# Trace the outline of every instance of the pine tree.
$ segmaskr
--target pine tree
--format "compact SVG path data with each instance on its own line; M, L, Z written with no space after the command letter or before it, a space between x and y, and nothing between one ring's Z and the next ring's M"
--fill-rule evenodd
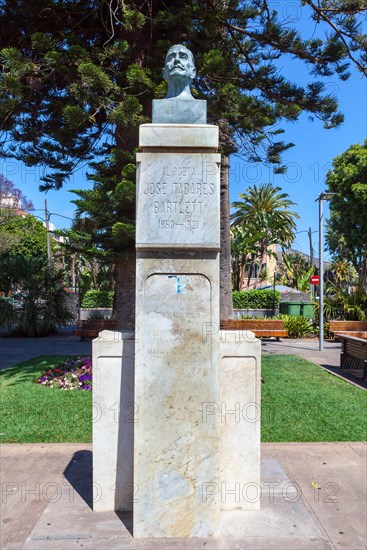
M281 171L281 153L292 145L281 140L277 124L283 120L296 120L303 110L322 120L326 128L338 126L343 120L335 98L325 92L325 86L314 78L336 74L343 79L348 78L348 66L351 61L364 73L366 66L366 39L357 23L366 6L365 0L322 0L316 4L310 0L300 0L300 6L314 17L320 36L307 40L264 0L241 1L223 0L149 2L86 0L71 1L45 0L6 0L0 7L4 33L4 47L1 51L0 112L1 128L4 135L1 154L23 160L27 164L48 166L42 189L59 188L77 166L89 163L95 192L101 196L121 195L117 190L127 166L134 163L134 153L138 143L138 125L150 121L152 97L164 97L166 88L161 70L168 46L182 41L192 50L196 58L199 76L194 91L196 98L208 98L209 122L219 125L221 151L223 158L221 179L222 215L222 244L221 265L223 318L231 316L228 174L230 154L234 153L255 161L265 159ZM133 326L133 294L134 270L132 209L122 221L104 209L105 198L98 208L98 224L116 244L116 286L119 290L117 313L122 325L127 328ZM313 79L308 86L302 87L285 78L279 71L279 61L284 57L302 60L310 66ZM79 210L89 213L86 203ZM325 27L331 32L325 38Z

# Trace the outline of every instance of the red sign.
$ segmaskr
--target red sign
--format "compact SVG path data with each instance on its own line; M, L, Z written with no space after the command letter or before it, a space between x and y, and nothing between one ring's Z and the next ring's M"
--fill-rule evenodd
M313 275L310 279L310 283L316 285L318 285L320 282L320 277L317 275Z

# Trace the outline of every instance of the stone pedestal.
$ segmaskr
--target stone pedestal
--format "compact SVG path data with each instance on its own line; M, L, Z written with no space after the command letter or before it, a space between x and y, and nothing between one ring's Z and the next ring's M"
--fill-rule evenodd
M134 484L137 489L137 499L134 505L134 538L180 538L218 536L219 530L220 494L204 497L206 485L220 483L220 425L215 417L203 423L203 404L207 402L219 403L219 333L204 339L205 327L219 324L219 228L220 158L216 151L218 144L218 128L213 126L149 124L141 126L140 141L142 152L138 154L137 225L136 245L137 253L135 393L138 421L135 425L134 466Z
M221 510L258 510L260 506L260 399L261 377L261 343L251 331L231 331L225 330L221 332L220 355L220 408L217 412L221 421L221 489Z
M217 152L218 128L206 125L149 124L141 127L140 140L141 152L137 156L137 272L135 341L133 334L105 331L93 342L94 388L93 396L94 488L94 511L134 510L133 532L135 538L201 538L219 536L220 510L253 510L259 508L260 468L260 343L250 331L219 331L219 230L220 158Z
M131 511L133 507L134 494L133 477L133 454L134 426L137 421L137 415L134 403L134 366L135 344L133 333L108 331L101 332L98 338L93 341L93 503L93 509L98 512L115 511Z

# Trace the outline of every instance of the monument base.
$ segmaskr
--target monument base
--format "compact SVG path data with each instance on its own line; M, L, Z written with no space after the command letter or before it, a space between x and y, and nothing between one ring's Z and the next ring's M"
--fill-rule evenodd
M218 411L221 421L221 453L220 468L221 490L221 510L258 510L260 506L260 412L261 366L261 343L252 332L239 330L234 331L222 330L220 334L220 411Z
M220 403L206 403L203 408L203 422L214 416L221 428L220 483L205 486L205 498L220 492L221 510L257 510L260 506L258 491L260 484L260 381L261 343L250 331L220 331ZM133 471L133 431L136 413L133 409L134 391L133 392L135 342L133 333L103 331L93 342L94 385L93 396L93 459L94 511L132 511L134 498ZM208 327L208 331L216 329Z
M134 424L136 420L136 412L134 406L134 365L135 347L134 332L118 332L105 330L100 333L99 337L93 340L92 348L93 360L93 509L98 512L115 511L131 511L133 506L134 491L133 486L133 462Z

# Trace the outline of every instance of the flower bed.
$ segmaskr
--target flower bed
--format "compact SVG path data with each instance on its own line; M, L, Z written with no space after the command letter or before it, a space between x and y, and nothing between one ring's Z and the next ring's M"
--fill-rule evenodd
M58 388L62 390L83 390L92 391L92 361L90 357L79 357L75 359L68 359L56 367L57 368L47 370L42 376L35 380L36 383L53 388Z

